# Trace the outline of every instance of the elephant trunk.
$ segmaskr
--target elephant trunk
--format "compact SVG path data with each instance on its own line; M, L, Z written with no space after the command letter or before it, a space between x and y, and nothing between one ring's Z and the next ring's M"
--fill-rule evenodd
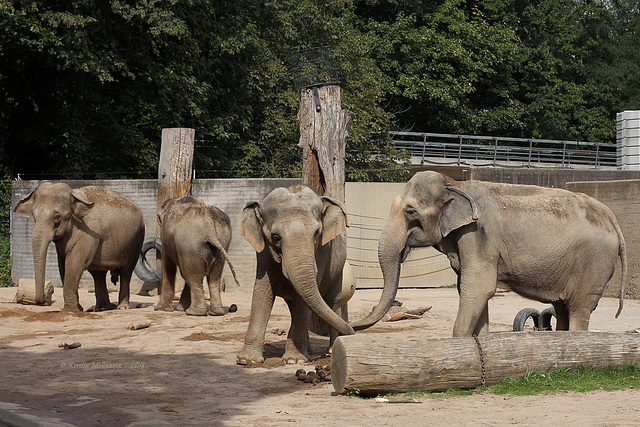
M44 292L44 287L46 267L46 262L48 247L53 240L53 229L49 229L49 227L35 226L32 239L32 246L35 276L35 287L36 285L35 300L36 304L45 305Z
M382 271L384 283L383 290L379 302L368 316L358 321L350 323L354 330L361 330L369 328L379 321L389 310L396 296L398 288L403 254L406 244L407 225L401 207L401 202L398 198L393 206L388 220L379 240L378 253L379 261Z
M316 261L314 255L297 255L304 252L300 247L287 251L283 250L283 254L292 251L295 255L283 256L282 263L285 274L290 280L295 291L315 314L324 320L341 335L350 335L354 334L353 328L329 307L322 297L319 291L317 281Z

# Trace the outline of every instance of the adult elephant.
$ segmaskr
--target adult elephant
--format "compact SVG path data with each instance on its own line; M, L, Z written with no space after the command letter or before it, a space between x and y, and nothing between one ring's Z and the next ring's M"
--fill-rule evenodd
M606 285L614 273L619 255L621 259L622 271L618 316L622 308L627 270L625 242L615 215L603 204L584 194L535 186L503 184L475 181L457 182L436 172L421 172L414 176L395 200L379 242L379 260L384 278L384 286L380 302L370 315L352 325L357 330L371 326L387 312L397 292L401 264L413 247L433 247L448 256L452 267L458 276L459 307L452 336L466 336L488 332L488 302L498 287L512 290L525 297L554 305L558 330L587 330L591 313L596 307Z
M178 267L186 282L178 304L178 308L186 311L187 315L221 315L225 313L221 299L221 277L225 261L227 262L237 283L235 272L227 253L232 237L230 218L222 211L192 196L186 196L178 199L172 198L164 202L158 214L158 220L161 230L162 252L162 284L160 297L156 310L173 311L172 303L175 291L175 278ZM211 303L209 310L205 301L203 283L205 276L209 285Z
M338 334L345 335L354 334L353 328L340 317L340 307L343 268L346 258L346 244L341 234L346 230L347 218L344 208L339 201L326 197L321 197L308 187L297 185L292 187L275 189L260 202L251 202L245 208L240 232L257 252L257 268L252 300L250 319L243 347L237 357L237 364L263 363L263 348L265 332L275 297L280 296L286 300L291 314L291 322L283 358L286 363L309 361L309 345L308 326L312 311L330 326L330 346Z
M96 310L115 308L110 302L106 284L106 272L111 271L112 281L120 276L120 284L118 309L129 308L130 281L144 239L145 229L142 211L127 198L116 192L98 187L89 186L73 190L65 183L44 182L35 190L18 202L14 211L30 216L35 222L32 239L36 289L36 303L44 305L44 287L47 250L52 240L56 247L59 269L63 285L64 312L75 312L83 310L78 298L78 287L83 271L88 270L93 278L95 286Z

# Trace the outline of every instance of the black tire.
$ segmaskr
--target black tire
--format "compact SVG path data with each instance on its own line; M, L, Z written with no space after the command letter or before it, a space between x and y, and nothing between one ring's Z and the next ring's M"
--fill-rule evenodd
M514 320L513 325L513 331L523 331L526 321L530 318L532 318L534 322L534 330L539 330L540 322L540 313L537 309L531 308L525 308L518 312Z
M549 307L547 308L541 312L540 317L540 329L544 331L552 331L553 329L551 323L552 317L555 319L556 315L554 307Z
M151 264L146 260L146 253L152 249L155 249L158 255L161 254L162 247L160 238L154 237L149 237L144 240L143 245L141 249L141 253L135 268L134 272L139 279L145 282L155 283L161 281L161 267L154 271L151 270L146 266Z

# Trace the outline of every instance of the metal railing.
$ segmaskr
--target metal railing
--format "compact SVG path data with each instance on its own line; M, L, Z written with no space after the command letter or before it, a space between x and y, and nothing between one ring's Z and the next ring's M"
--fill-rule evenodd
M555 167L568 168L577 166L598 168L603 167L617 167L616 145L596 142L568 141L537 139L428 133L400 132L388 132L388 136L396 147L407 150L413 158L419 158L421 164L449 165L458 164L480 166L507 167Z

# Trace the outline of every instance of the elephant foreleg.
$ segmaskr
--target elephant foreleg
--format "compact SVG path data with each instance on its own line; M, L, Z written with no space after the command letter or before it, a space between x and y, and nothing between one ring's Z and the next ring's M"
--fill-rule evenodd
M271 283L266 274L256 280L253 291L249 324L245 336L244 345L237 357L236 362L243 365L251 363L264 363L263 350L266 329L270 314L273 307L275 296Z
M83 308L79 302L78 288L81 276L84 270L79 267L69 267L72 266L79 266L83 264L79 262L75 263L67 257L65 260L63 283L63 292L64 306L61 312L82 312Z
M460 283L459 287L460 297L458 312L454 326L453 337L465 337L470 336L475 333L480 334L488 333L488 301L495 293L497 282L497 272L495 267L484 265L475 268L463 269L460 278Z

